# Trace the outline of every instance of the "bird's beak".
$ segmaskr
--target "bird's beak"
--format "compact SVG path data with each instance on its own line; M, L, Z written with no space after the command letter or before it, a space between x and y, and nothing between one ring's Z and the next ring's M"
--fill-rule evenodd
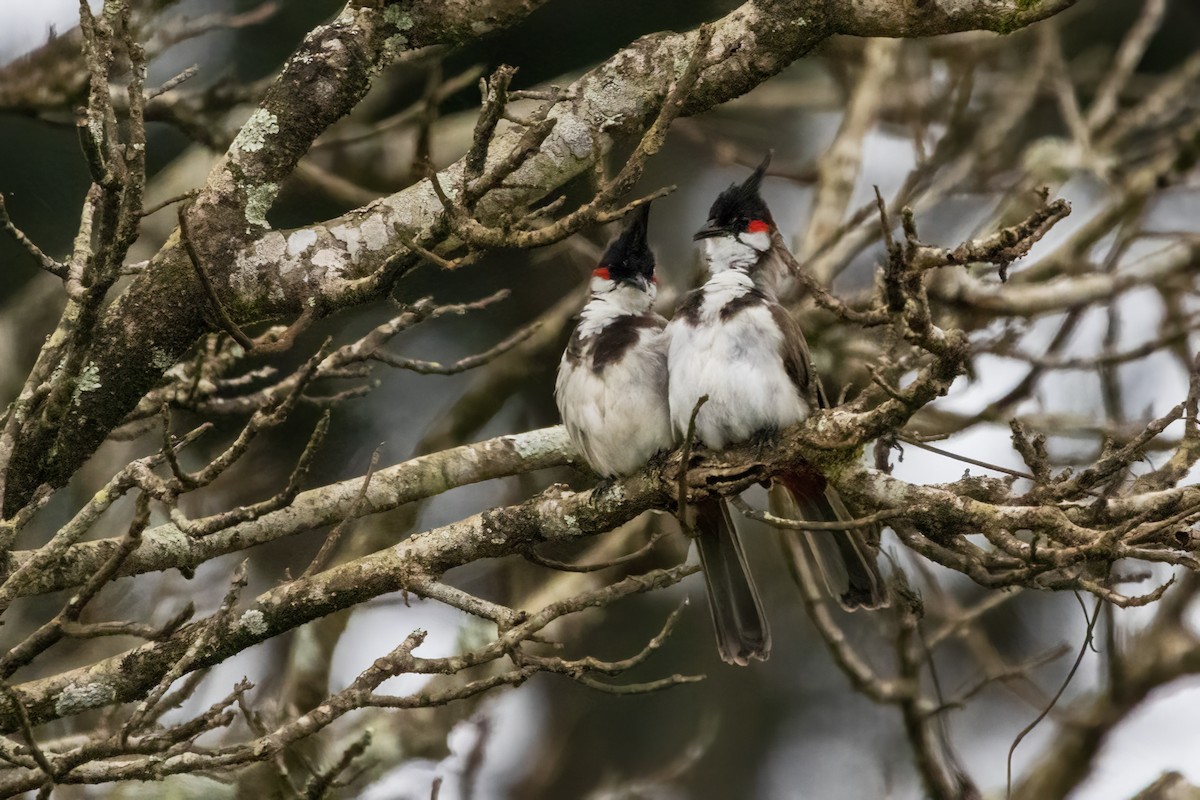
M627 281L632 284L640 291L644 292L648 291L649 282L646 277L640 274L636 274Z
M696 241L721 235L725 233L713 220L709 220L703 227L694 234L693 240Z

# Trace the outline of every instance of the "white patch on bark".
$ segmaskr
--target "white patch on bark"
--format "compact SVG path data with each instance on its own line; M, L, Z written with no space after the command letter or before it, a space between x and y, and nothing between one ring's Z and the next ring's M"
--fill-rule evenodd
M376 251L386 248L389 242L388 227L379 216L371 216L366 218L360 226L362 240L368 250Z
M574 116L569 115L560 118L554 129L554 133L566 146L571 155L580 160L586 159L593 151L594 141L591 132L586 124Z
M974 0L936 0L935 4L941 13L951 17L957 17L969 15L978 15L980 4ZM1024 4L1020 2L1015 3L1016 7L1021 8L1027 5L1030 9L1037 6L1036 0L1033 2L1028 2Z
M172 523L167 523L154 530L157 535L158 546L164 550L177 556L189 550L193 543L193 539L183 532Z
M262 274L276 265L281 265L286 261L287 241L282 233L272 231L266 234L256 242L248 255L240 252L230 273L229 284L236 295L243 297L252 297L259 291Z
M344 225L339 225L329 230L330 235L345 244L346 250L350 257L352 263L356 262L358 253L361 249L361 232L355 227Z
M256 636L260 636L266 633L268 628L263 613L257 609L249 609L240 618L240 625Z
M345 271L345 266L343 262L343 254L333 249L325 248L316 252L311 259L312 265L329 271L341 273Z
M512 436L506 438L520 456L527 459L536 458L559 450L568 446L568 442L565 429L560 425L549 428Z
M316 232L308 228L304 228L296 231L289 236L287 240L287 251L289 256L299 256L316 242L318 237Z
M592 122L598 130L605 131L621 126L626 120L634 116L639 116L644 112L643 101L648 91L641 83L643 69L639 66L624 65L635 77L628 77L622 73L622 65L618 64L614 68L605 73L603 82L589 88ZM632 58L632 54L625 57Z
M236 190L236 184L232 172L227 168L221 170L216 179L211 182L211 189L217 194L221 196L229 196Z

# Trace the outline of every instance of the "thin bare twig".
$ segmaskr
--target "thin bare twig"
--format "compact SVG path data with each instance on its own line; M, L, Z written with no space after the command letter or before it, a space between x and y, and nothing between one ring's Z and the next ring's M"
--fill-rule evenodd
M253 349L254 343L237 325L228 314L220 300L191 238L187 218L188 206L182 206L178 212L180 240L197 275L219 324L232 338L248 351Z

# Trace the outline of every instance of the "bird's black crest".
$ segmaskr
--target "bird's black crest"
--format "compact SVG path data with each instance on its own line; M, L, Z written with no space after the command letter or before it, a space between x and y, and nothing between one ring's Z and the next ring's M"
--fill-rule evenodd
M600 267L607 269L612 280L619 282L629 280L639 275L648 281L654 277L655 259L647 243L648 220L650 204L646 202L625 216L623 230L609 245L600 261Z
M725 230L744 231L751 220L759 220L772 224L773 220L769 210L760 194L761 183L771 159L769 152L756 170L740 184L734 184L719 194L710 208L708 218L711 226Z

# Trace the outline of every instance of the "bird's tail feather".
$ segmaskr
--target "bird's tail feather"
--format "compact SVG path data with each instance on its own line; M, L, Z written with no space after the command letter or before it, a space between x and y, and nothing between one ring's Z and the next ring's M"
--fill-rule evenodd
M703 500L695 505L696 540L707 588L708 599L720 655L725 662L745 666L751 659L766 660L770 650L770 633L757 590L750 575L743 550L726 504L722 499Z
M888 594L878 566L876 549L868 540L864 528L848 528L843 530L821 531L781 530L781 536L787 556L793 560L802 558L815 565L817 574L821 575L830 593L847 610L880 608L888 605ZM781 486L777 484L769 494L771 512L777 516L814 522L834 522L854 519L832 486L817 485L801 476L780 476Z

